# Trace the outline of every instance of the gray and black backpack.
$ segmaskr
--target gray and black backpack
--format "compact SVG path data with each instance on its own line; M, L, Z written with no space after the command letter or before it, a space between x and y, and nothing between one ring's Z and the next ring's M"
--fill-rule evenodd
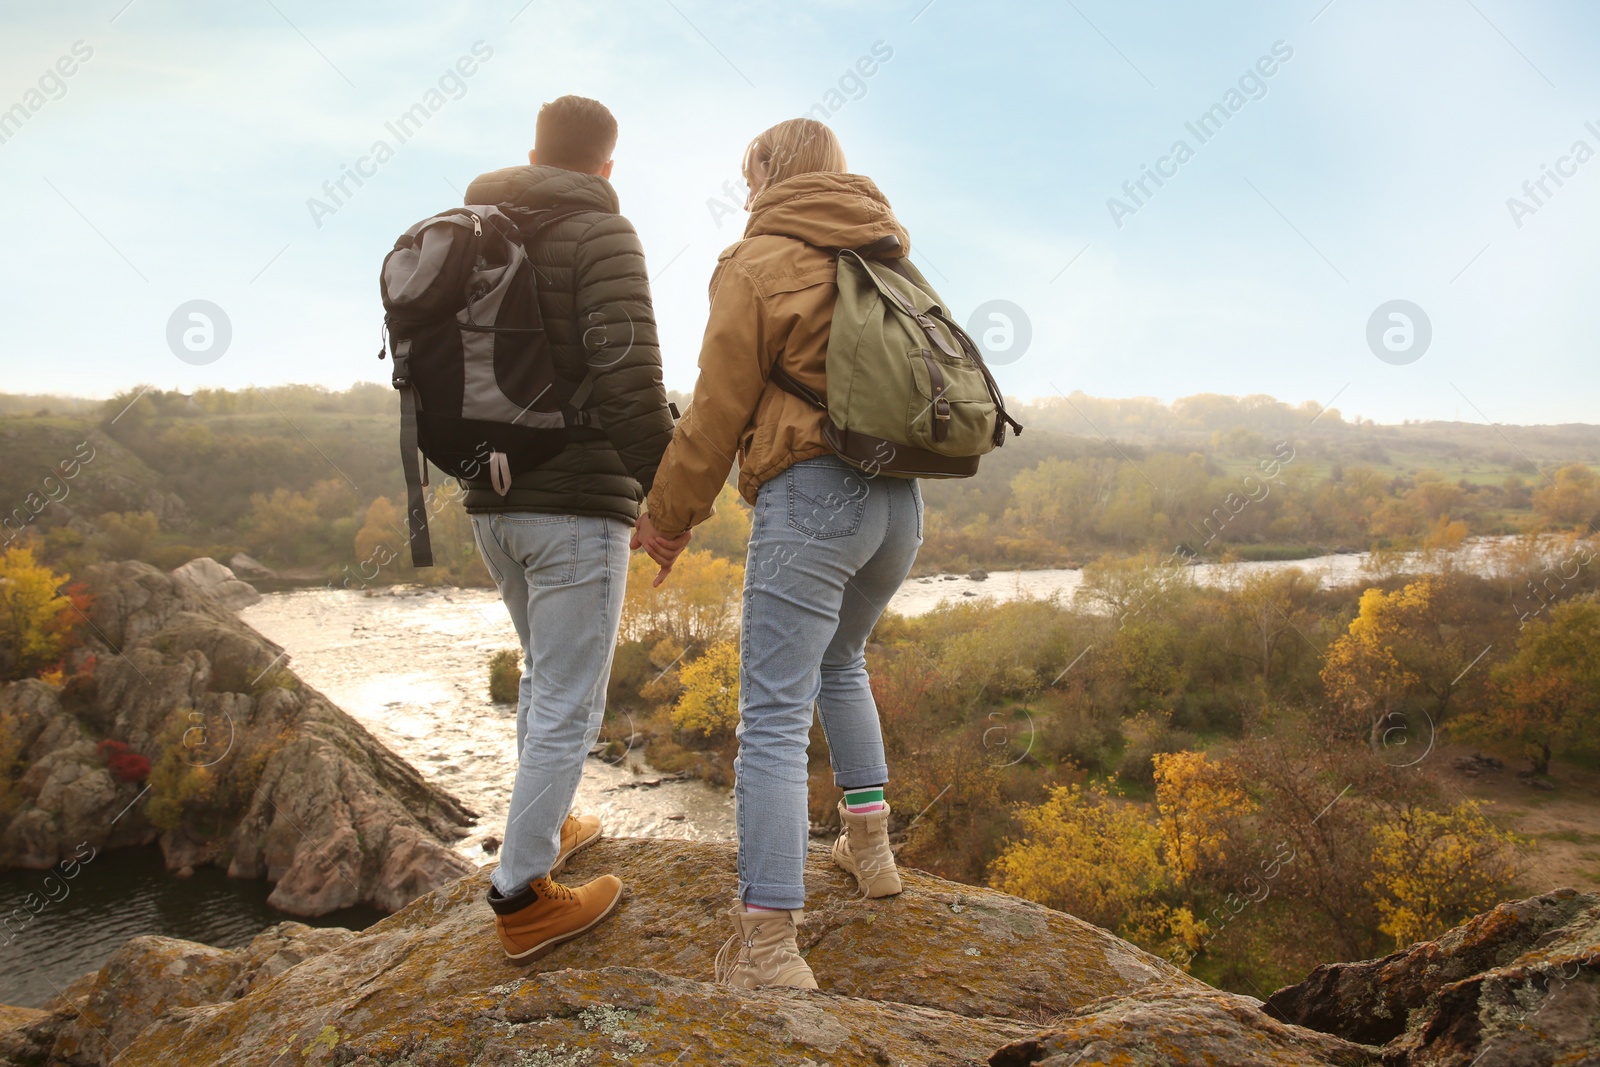
M593 386L593 369L578 383L557 376L538 300L536 273L525 248L543 229L573 213L471 205L435 214L408 229L385 257L380 276L386 352L393 360L392 383L401 397L400 448L408 494L407 519L414 566L432 566L425 495L428 461L451 476L472 480L488 475L494 490L505 496L515 475L542 465L578 437L602 436L584 408Z

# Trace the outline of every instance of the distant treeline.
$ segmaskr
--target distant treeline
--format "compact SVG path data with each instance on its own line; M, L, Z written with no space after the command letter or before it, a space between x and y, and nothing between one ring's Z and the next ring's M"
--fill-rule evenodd
M1600 521L1600 481L1588 465L1600 457L1600 426L1493 427L1451 422L1381 426L1308 403L1295 406L1265 397L1194 396L1167 405L1145 398L1106 400L1075 394L1018 406L1027 432L987 458L977 479L924 483L929 515L923 570L1075 564L1112 554L1152 551L1205 558L1291 558L1336 550L1447 544L1468 535L1519 532L1533 528L1584 530ZM395 394L385 386L367 382L342 391L302 385L181 393L144 387L104 400L0 395L0 436L12 458L0 475L9 541L25 535L46 560L71 568L110 555L134 556L170 567L201 554L227 559L240 550L303 580L328 580L485 582L452 490L440 478L434 503L441 568L417 576L403 565ZM70 485L49 486L54 466L84 446L97 457Z

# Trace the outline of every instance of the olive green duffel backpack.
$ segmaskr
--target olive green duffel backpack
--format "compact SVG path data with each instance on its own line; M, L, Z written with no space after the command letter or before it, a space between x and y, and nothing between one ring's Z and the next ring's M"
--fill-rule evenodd
M946 316L940 296L907 259L876 260L871 257L899 249L898 239L892 236L864 249L838 251L837 296L826 359L827 395L824 399L777 365L769 375L773 383L826 412L825 438L841 459L864 472L904 477L957 478L976 475L981 457L1004 443L1007 426L1017 435L1024 428L1007 414L998 386L969 334Z

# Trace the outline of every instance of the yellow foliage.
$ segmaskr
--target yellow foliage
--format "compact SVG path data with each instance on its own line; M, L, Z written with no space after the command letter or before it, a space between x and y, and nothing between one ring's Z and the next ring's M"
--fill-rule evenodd
M1394 820L1375 827L1373 856L1381 931L1394 938L1397 947L1433 938L1505 899L1516 872L1506 852L1522 843L1516 837L1495 827L1474 801L1466 801L1446 813L1415 807L1404 808Z
M683 690L672 712L672 723L681 730L699 733L708 737L729 734L739 722L740 668L739 650L736 641L723 641L711 647L704 655L682 668L679 676Z
M1157 806L1167 865L1183 880L1205 867L1225 860L1228 829L1235 819L1250 812L1255 807L1242 788L1236 772L1225 764L1210 761L1204 752L1186 751L1153 754Z
M182 825L186 811L192 807L206 804L215 796L217 779L208 768L194 765L188 760L193 750L182 743L184 732L189 727L191 709L184 708L173 711L159 736L161 755L153 762L147 781L150 791L145 814L153 826L163 830L176 830Z
M1168 874L1161 860L1162 835L1139 806L1120 801L1103 782L1075 785L1054 788L1044 804L1023 806L1015 813L1025 832L1021 840L1009 843L994 864L992 883L997 889L1031 899L1106 927L1126 929L1127 920L1169 885Z
M716 500L713 516L694 529L692 542L696 549L735 561L746 559L752 524L751 510L731 486L724 485Z
M659 567L642 551L631 556L620 632L625 640L649 640L652 644L666 637L681 647L706 648L731 636L737 626L737 606L741 600L745 569L741 564L713 556L709 552L689 550L680 555L669 578L660 588L651 585Z
M1196 917L1190 907L1182 905L1174 907L1158 902L1146 902L1138 905L1121 927L1127 939L1148 950L1163 956L1186 972L1195 956L1204 946L1213 929L1207 922Z
M1330 645L1320 676L1333 703L1370 728L1376 744L1378 724L1405 702L1432 703L1435 718L1441 718L1459 666L1458 639L1445 634L1435 616L1434 583L1426 578L1392 593L1373 587L1362 593L1358 615L1349 625L1348 630Z
M65 652L76 616L68 597L57 592L68 578L36 562L31 550L19 547L8 550L0 558L0 682L35 675L57 663Z

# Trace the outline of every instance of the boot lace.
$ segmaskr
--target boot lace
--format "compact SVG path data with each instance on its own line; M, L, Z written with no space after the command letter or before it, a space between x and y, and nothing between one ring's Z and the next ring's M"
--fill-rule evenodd
M719 950L714 961L714 983L724 985L731 984L733 974L740 966L749 964L749 953L754 948L753 931L752 938L746 938L741 934L733 934ZM734 946L742 942L742 947L737 956L730 959L730 953Z
M539 888L540 895L546 899L570 901L576 898L572 889L552 879L546 878L540 883L535 883Z

